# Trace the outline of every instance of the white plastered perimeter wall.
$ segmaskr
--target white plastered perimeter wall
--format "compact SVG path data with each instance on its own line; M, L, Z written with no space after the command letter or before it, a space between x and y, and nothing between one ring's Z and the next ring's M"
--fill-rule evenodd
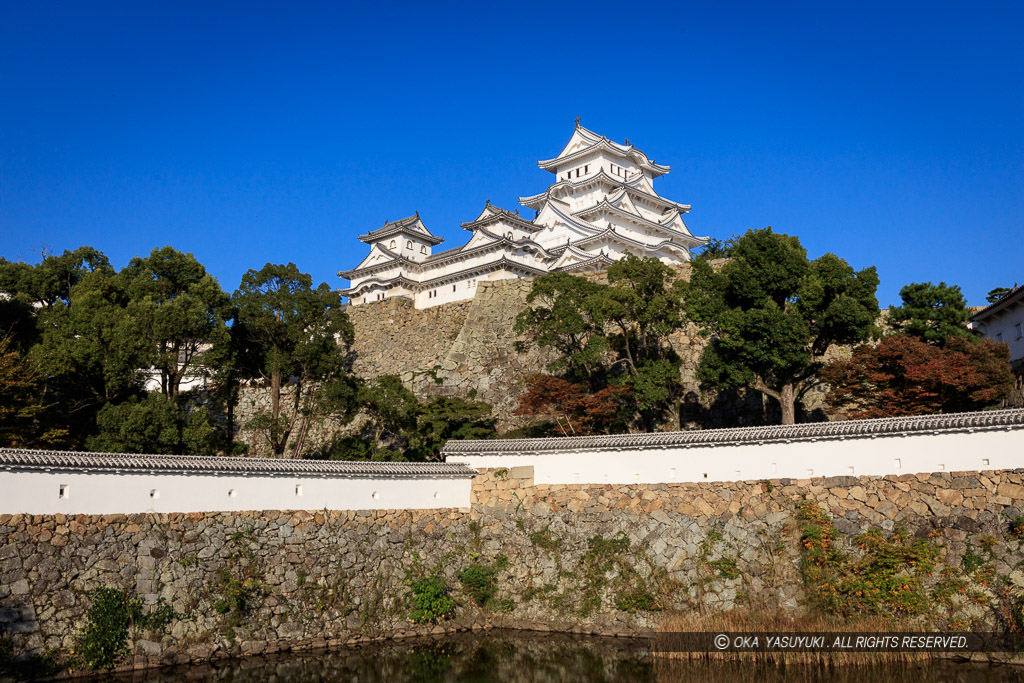
M874 476L1024 468L1024 409L973 413L758 428L614 436L513 440L497 442L449 442L443 452L448 463L464 464L476 469L533 466L536 484L612 484L732 481L840 476Z
M194 456L143 456L21 451L0 449L0 514L95 514L172 513L275 510L363 510L469 508L473 469L442 464L354 463L319 463L307 461L271 461L241 458L205 458ZM263 471L238 471L263 465ZM231 468L236 471L213 471L220 467ZM304 466L318 471L302 471Z

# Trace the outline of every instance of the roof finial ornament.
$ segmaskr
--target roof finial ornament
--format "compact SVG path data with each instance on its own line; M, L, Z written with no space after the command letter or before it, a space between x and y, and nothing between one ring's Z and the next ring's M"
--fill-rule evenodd
M576 127L580 127L581 123L581 117L578 115L575 119L575 125Z
M628 138L625 138L624 141L627 146L630 146L631 144Z
M418 219L419 217L419 215L418 208L415 212L415 215Z
M486 199L486 205L489 206L491 205L490 198Z

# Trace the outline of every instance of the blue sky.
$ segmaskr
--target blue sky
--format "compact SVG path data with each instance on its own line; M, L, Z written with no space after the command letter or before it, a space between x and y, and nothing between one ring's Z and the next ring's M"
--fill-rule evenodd
M569 137L577 114L588 128L619 141L627 138L673 171L655 184L660 194L694 206L687 220L693 234L721 237L768 225L799 237L813 257L833 251L856 267L878 266L881 305L896 303L902 284L928 280L960 284L970 304L983 304L988 289L1024 281L1024 3L536 3L93 3L0 1L0 256L36 262L43 247L58 251L86 244L102 249L116 266L165 243L195 254L230 292L245 270L292 260L317 280L343 287L335 272L355 265L367 251L355 236L418 210L429 228L455 247L469 235L457 226L475 217L486 200L512 210L518 197L541 192L553 179L535 161L556 155Z

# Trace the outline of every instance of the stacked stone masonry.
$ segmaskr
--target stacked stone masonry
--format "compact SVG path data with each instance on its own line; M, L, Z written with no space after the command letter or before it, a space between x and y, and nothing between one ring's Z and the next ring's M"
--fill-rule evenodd
M1019 595L1024 587L1022 542L1007 531L1012 520L1024 513L1024 470L700 484L534 486L531 467L485 471L474 482L471 509L427 511L291 511L91 516L0 515L0 629L18 652L67 654L83 626L90 590L107 586L123 588L150 606L163 597L181 615L165 633L135 633L128 665L147 666L274 651L313 649L368 639L461 629L503 626L621 634L654 629L663 613L622 603L627 578L655 591L657 606L669 610L728 609L742 605L799 612L806 609L794 512L800 502L817 501L845 534L905 527L912 535L938 537L945 564L956 565L987 536L997 542L989 560L996 578L988 593L1006 584ZM410 581L436 572L442 576L457 604L454 618L434 626L409 623ZM499 556L507 556L509 565L497 573L495 604L480 609L461 586L457 573L474 562L500 567ZM252 587L252 609L234 624L215 607L230 581ZM620 561L598 582L586 560L597 539L604 539ZM708 569L720 558L735 563L735 578L724 578Z

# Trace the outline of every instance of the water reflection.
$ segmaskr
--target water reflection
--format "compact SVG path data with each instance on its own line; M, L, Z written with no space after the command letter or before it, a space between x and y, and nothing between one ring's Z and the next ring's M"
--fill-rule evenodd
M427 641L392 643L309 654L268 657L257 657L125 675L113 680L137 683L168 683L180 681L240 683L270 682L291 683L333 682L386 683L452 681L516 683L586 681L614 683L630 681L689 682L735 682L797 683L819 681L845 683L961 681L967 683L986 681L1024 681L1024 668L981 666L949 662L861 667L830 668L805 666L769 667L720 662L695 662L667 661L651 656L647 641L511 632L489 632L453 636Z

